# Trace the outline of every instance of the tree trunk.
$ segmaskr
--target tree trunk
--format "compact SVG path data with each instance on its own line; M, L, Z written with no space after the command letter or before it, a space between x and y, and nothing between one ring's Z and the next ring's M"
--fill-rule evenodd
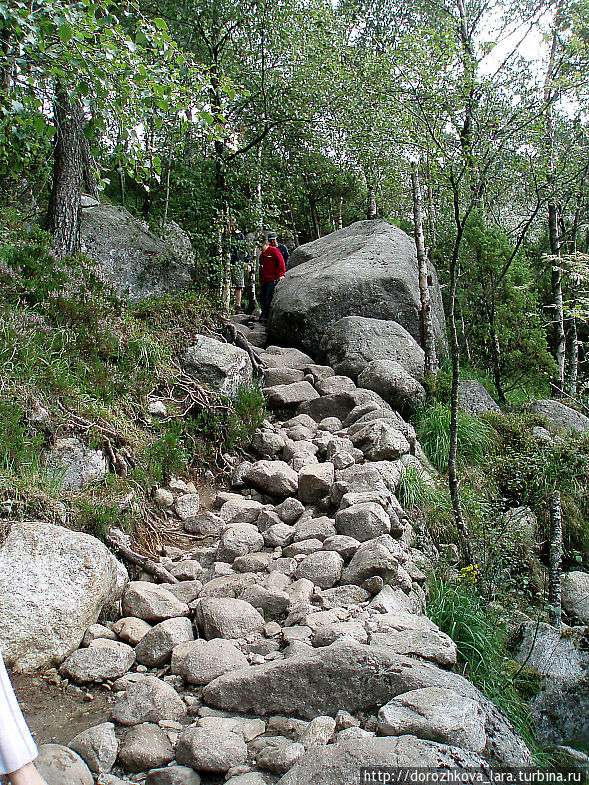
M318 211L316 202L315 197L311 190L309 193L309 200L311 216L312 223L314 235L316 239L319 239L321 235L320 230L320 223Z
M223 233L221 228L221 246L222 260L223 282L221 299L224 311L227 315L229 313L231 301L231 233L230 224L229 207L227 206L225 212L224 220L226 240L223 244Z
M414 229L417 254L419 283L421 303L421 322L423 341L423 346L425 354L425 371L426 377L434 378L438 368L432 318L432 311L429 287L429 275L423 230L423 211L421 190L418 172L418 165L414 162L411 173L413 197Z
M561 619L561 568L563 544L562 539L562 521L560 492L556 489L551 495L549 500L550 520L549 565L549 591L548 596L550 621L555 627L560 627Z
M463 557L466 563L471 565L474 561L473 552L469 530L463 514L460 497L457 465L458 435L457 417L458 413L458 388L460 368L460 353L456 321L457 258L456 252L451 260L450 271L450 300L449 321L451 341L452 374L451 397L450 440L448 463L449 487L455 520Z
M487 309L491 343L491 355L492 361L494 382L498 397L501 403L505 405L506 401L504 392L502 388L501 379L501 351L498 337L495 328L495 299L492 295L491 304Z
M168 218L169 201L170 191L170 186L171 164L173 148L173 137L171 134L169 142L169 146L167 160L164 202L164 209L162 217L161 228L163 234Z
M546 182L548 190L548 223L550 250L553 257L560 257L560 241L558 227L558 215L556 199L556 181L554 156L553 103L557 94L553 81L556 64L556 57L559 39L558 31L561 9L560 3L555 14L551 48L544 86L545 118ZM564 390L565 370L566 340L564 325L564 314L562 288L562 275L558 262L554 262L551 271L551 285L554 314L553 318L554 352L557 365L557 376L553 382L557 395L562 395Z
M256 228L258 232L262 232L263 226L263 201L262 178L262 146L261 143L256 152L257 156L256 182L255 193L255 198Z
M578 364L579 350L577 330L576 319L574 315L571 320L570 346L569 363L569 394L571 398L577 397Z
M123 207L125 207L126 197L126 193L125 172L122 163L118 163L118 168L119 179L121 203ZM145 200L150 202L150 200ZM143 213L146 215L146 212Z
M554 313L554 327L555 357L557 364L557 376L555 380L555 387L558 395L562 395L564 390L565 374L566 338L564 327L564 310L562 286L562 273L559 267L553 265L551 273L551 284Z
M468 333L467 333L463 315L461 313L460 317L462 336L462 340L465 353L466 360L469 365L472 365L472 356L470 350L470 344L468 338Z
M80 115L66 90L59 83L56 87L54 106L54 114L57 131L57 139L54 152L53 180L47 215L48 228L54 239L57 254L61 257L75 253L79 250L80 230L80 206L82 189L83 169Z
M340 231L343 227L343 198L341 195L339 199L338 210L338 214L337 227Z
M89 141L84 132L86 125L86 118L80 102L77 99L72 102L74 107L78 114L81 133L80 134L80 141L82 157L83 173L84 191L98 201L100 201L100 196L96 174L98 167L93 155Z
M369 185L368 189L367 208L367 220L377 219L377 208L376 189L374 185Z

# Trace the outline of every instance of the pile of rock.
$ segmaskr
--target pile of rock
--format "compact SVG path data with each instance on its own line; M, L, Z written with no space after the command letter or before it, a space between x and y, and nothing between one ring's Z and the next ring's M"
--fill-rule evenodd
M91 772L100 773L103 785L116 785L145 774L148 785L195 785L201 776L223 775L231 785L322 783L334 785L357 778L359 765L462 767L529 765L530 753L498 710L464 678L451 670L456 661L456 645L423 614L427 563L415 544L413 528L396 495L407 465L429 476L417 457L419 448L413 428L374 391L363 389L298 351L273 348L267 351L266 392L278 418L265 421L253 437L251 459L235 465L231 490L218 493L215 506L184 517L184 528L207 539L188 553L177 553L160 561L180 582L163 585L145 579L129 583L122 600L123 617L112 624L91 626L79 648L64 661L61 675L81 684L104 683L117 693L110 721L77 735L68 749L51 744L42 751L42 766L66 766L70 785L91 782Z

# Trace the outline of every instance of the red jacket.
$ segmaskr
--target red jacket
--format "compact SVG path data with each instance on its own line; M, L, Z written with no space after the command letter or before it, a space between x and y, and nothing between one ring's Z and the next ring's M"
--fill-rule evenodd
M260 257L260 283L262 284L277 280L285 275L285 262L279 250L275 247L269 246L266 250L261 252Z

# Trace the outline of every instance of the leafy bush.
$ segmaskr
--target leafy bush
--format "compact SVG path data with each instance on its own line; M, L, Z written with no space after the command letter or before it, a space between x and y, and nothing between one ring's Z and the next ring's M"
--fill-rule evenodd
M446 469L450 442L450 407L436 401L417 412L415 424L419 439L429 459L435 467L441 470ZM472 417L463 412L458 412L458 461L461 466L481 464L485 462L491 452L495 449L497 442L497 437L495 432L487 423L480 419Z
M26 304L47 320L55 324L85 324L88 328L104 330L104 318L114 310L120 308L120 303L109 283L103 277L96 263L81 255L58 258L53 251L53 241L49 234L36 227L28 233L16 233L0 250L0 296L7 302L14 304Z

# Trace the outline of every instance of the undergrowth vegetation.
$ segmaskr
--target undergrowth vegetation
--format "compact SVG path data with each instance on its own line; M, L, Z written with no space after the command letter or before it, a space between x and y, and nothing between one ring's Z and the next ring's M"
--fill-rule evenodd
M452 638L457 648L458 668L476 687L503 711L540 760L543 754L536 747L533 736L533 727L526 702L540 690L540 678L528 669L519 667L512 661L506 648L506 635L495 612L489 608L488 602L478 590L478 566L463 569L456 580L448 580L441 571L432 575L430 579L427 609L428 615L437 626Z
M241 389L233 401L208 393L196 397L197 403L186 397L192 383L183 376L177 359L196 336L219 324L219 308L214 299L194 289L176 297L168 296L125 306L89 259L79 256L56 260L49 235L37 228L26 234L15 224L0 248L0 508L13 515L34 515L52 519L65 517L58 501L64 496L57 484L43 473L43 456L57 439L74 435L90 447L126 448L133 456L127 478L108 476L99 499L88 502L89 496L69 494L66 516L69 524L103 536L111 525L129 525L130 512L121 513L120 499L133 489L137 515L143 514L152 487L175 476L196 479L202 469L222 470L222 452L238 449L247 442L265 414L262 395L256 385ZM163 400L169 414L161 418L147 416L147 402L152 398Z

